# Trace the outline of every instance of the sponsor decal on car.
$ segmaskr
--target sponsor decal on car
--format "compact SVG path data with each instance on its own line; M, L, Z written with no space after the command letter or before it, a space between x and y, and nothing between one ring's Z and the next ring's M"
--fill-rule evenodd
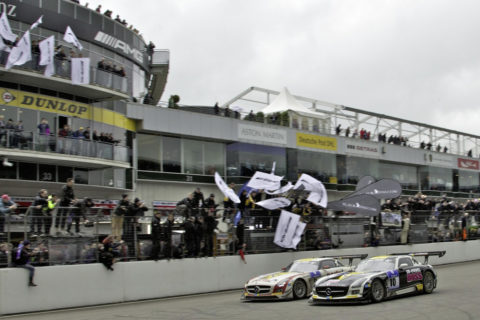
M405 271L407 272L407 282L419 281L423 280L423 276L421 272L420 268L416 268Z

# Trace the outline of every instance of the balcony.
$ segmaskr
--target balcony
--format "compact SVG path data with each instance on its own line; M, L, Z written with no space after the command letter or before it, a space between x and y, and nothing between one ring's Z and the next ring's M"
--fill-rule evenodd
M23 161L32 161L32 157L37 163L50 163L53 159L57 165L73 165L92 168L99 168L109 166L120 168L130 168L129 160L131 155L131 148L111 143L68 137L59 137L52 135L43 135L31 132L15 132L12 130L8 130L3 134L0 133L0 154L14 160Z
M8 58L8 52L0 51L0 80L4 80L10 82L14 82L37 87L74 94L78 96L82 96L94 100L129 99L128 93L127 78L114 73L99 69L95 66L90 66L90 84L86 85L75 85L71 83L71 62L67 60L55 58L54 62L55 68L55 74L51 77L45 77L43 74L45 67L38 65L39 58L39 54L32 54L32 60L20 66L15 66L9 70L5 70L4 67Z

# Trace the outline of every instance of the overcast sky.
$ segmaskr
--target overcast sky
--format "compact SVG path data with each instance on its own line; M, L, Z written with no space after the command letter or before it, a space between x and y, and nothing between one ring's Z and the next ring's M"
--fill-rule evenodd
M94 8L101 3L104 9L110 9L140 30L146 40L155 42L157 49L169 49L171 59L167 87L162 99L166 101L171 94L179 94L182 104L199 105L213 105L216 101L225 102L249 87L254 86L277 90L285 86L294 94L471 133L480 135L480 18L480 0L396 0L240 0L161 0L89 0L90 6Z

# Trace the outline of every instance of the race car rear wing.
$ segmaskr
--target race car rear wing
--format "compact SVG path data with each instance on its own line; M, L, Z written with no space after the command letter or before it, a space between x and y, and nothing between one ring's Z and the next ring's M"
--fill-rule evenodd
M348 255L330 256L322 256L322 258L331 258L343 260L344 258L345 260L348 259L349 261L349 266L352 266L352 263L354 259L361 259L361 260L365 259L368 255L369 254L360 254L356 255Z
M424 264L428 264L428 258L431 256L437 256L440 258L444 256L446 252L447 251L432 251L428 252L420 252L400 253L393 253L389 255L409 255L413 257L425 257Z

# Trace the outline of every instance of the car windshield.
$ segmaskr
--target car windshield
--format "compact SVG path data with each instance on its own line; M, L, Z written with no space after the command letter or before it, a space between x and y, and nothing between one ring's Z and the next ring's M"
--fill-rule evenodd
M357 272L365 272L380 271L384 271L391 270L395 268L395 258L387 258L383 259L370 259L361 261L358 265L356 269Z
M318 270L318 261L304 261L300 262L294 262L291 266L287 271L292 272L310 272Z

